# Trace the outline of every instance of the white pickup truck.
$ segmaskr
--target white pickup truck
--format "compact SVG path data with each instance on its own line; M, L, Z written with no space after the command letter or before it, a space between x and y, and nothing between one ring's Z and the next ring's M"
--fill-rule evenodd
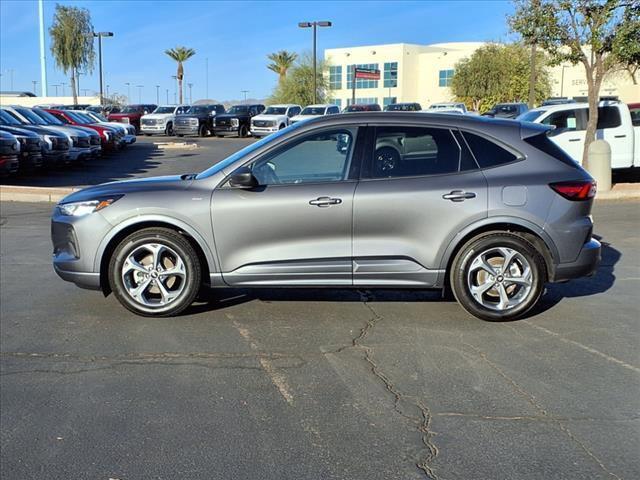
M598 109L598 121L596 138L603 139L609 143L612 154L611 163L612 169L622 169L636 167L640 167L640 125L633 121L629 108L626 104L616 101L600 101ZM588 103L568 103L564 104L545 106L533 109L519 116L517 120L539 123L557 127L548 134L551 139L577 162L581 164L583 152L588 116Z

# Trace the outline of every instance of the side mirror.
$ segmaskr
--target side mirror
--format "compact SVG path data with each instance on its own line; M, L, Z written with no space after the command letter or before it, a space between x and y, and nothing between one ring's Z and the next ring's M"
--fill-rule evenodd
M259 183L257 179L253 174L250 168L246 167L241 167L233 173L229 180L229 186L236 188L254 188L259 186Z

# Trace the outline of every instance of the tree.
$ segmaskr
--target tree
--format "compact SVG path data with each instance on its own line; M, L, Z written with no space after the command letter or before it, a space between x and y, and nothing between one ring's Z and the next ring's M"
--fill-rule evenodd
M89 11L84 8L62 6L57 4L55 10L53 23L49 30L51 38L51 51L58 67L70 76L70 82L75 106L77 104L77 80L78 71L92 72L95 58L95 54L93 46L93 27Z
M313 78L314 74L313 61L307 54L300 61L292 66L288 75L278 84L269 100L270 103L290 103L299 104L305 106L313 103ZM328 77L324 74L328 68L325 62L322 61L318 63L317 74L317 101L321 103L325 102L327 98L328 84Z
M170 49L165 50L165 54L177 62L177 76L179 92L179 103L182 104L183 102L183 88L184 68L183 64L190 58L196 54L196 51L194 49L188 48L181 46L177 46L177 47Z
M550 56L551 64L558 65L566 61L572 64L582 63L585 69L588 93L589 113L583 155L583 166L588 164L587 152L591 143L595 138L598 116L598 104L601 85L606 74L615 70L621 63L633 67L638 65L638 33L640 29L640 5L637 0L514 0L516 11L508 18L511 29L522 36L525 41L530 41L532 37L532 25L535 25L535 40ZM631 55L625 54L631 50Z
M288 71L294 63L297 58L297 53L288 52L283 50L276 53L272 53L266 57L273 63L268 64L267 68L272 71L279 75L279 83L281 84L285 79Z
M458 101L463 101L474 110L485 112L498 102L519 102L528 97L532 63L528 49L520 44L501 45L497 44L488 44L476 50L470 57L463 59L456 64L452 81L451 88ZM549 75L546 69L546 61L542 52L537 52L534 63L535 69L534 99L539 102L548 97L551 91Z

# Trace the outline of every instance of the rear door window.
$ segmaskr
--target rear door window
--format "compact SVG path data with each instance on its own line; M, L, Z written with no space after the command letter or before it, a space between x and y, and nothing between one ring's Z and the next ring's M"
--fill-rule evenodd
M464 137L480 168L489 168L509 163L520 159L521 157L488 139L476 134L468 132L463 132Z
M365 175L371 178L391 178L449 174L469 169L468 156L464 156L461 146L450 130L443 128L419 127L376 127L374 137L373 157L370 161Z

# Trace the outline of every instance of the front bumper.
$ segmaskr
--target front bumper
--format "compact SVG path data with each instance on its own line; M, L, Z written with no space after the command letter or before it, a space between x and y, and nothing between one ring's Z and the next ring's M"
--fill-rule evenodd
M48 150L43 152L43 160L45 166L51 166L62 165L70 162L69 150L63 151L52 150Z
M55 272L63 279L72 282L81 287L93 289L100 287L100 275L95 266L96 257L100 242L113 226L98 211L81 217L66 216L61 214L56 206L51 221L51 238L53 246L53 252L52 259Z
M8 175L13 174L17 172L19 167L19 161L17 155L0 155L0 176Z
M250 131L252 135L257 137L262 136L266 136L276 132L280 129L276 126L272 127L258 127L252 126Z
M238 135L239 131L239 126L218 126L214 127L214 135Z
M601 243L592 237L588 242L584 244L577 258L574 262L559 264L555 266L552 282L561 282L581 277L592 275L596 270L601 260Z
M144 134L161 134L165 133L166 127L163 123L162 125L142 125L140 131Z
M176 125L174 128L174 133L181 135L198 135L199 133L199 125Z
M73 162L77 161L81 161L88 158L92 155L91 148L88 147L84 148L73 148L69 150L69 159Z

